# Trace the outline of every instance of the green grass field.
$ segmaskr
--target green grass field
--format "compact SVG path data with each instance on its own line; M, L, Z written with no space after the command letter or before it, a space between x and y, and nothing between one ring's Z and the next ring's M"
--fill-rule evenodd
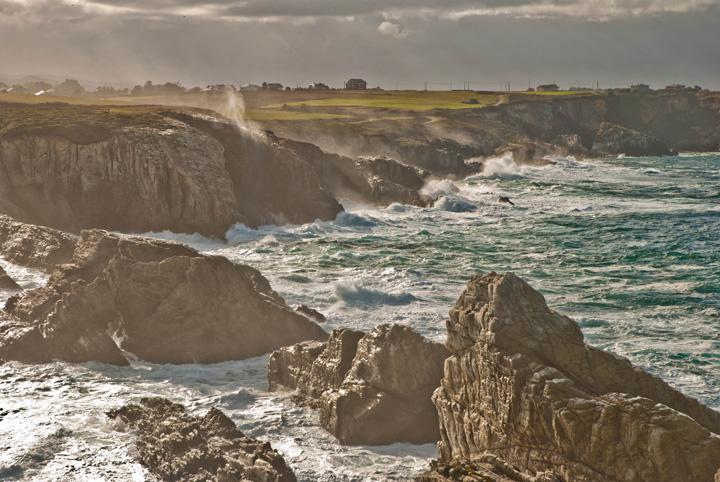
M117 108L118 112L104 111L105 115L109 114L117 120L119 115L138 115L138 110L122 112L123 107L140 106L166 106L202 108L212 110L233 118L242 116L252 121L263 123L302 121L337 121L343 123L361 122L370 119L388 120L402 116L414 116L435 110L479 109L488 106L511 101L540 99L545 96L588 95L592 92L510 92L432 91L305 91L266 91L242 93L235 97L204 92L169 96L135 96L104 98L86 97L39 96L9 93L0 93L0 102L31 104L70 104L82 106L100 106ZM471 99L477 100L477 104L464 103Z
M357 92L325 98L286 102L282 104L271 104L264 107L271 109L280 109L285 105L290 108L299 108L303 106L321 108L344 107L355 107L373 109L380 109L404 111L424 111L436 109L460 109L477 108L497 102L498 96L494 94L479 94L471 92L439 91L420 92L416 91L394 91L392 92ZM475 104L462 103L471 99L475 99L479 102Z

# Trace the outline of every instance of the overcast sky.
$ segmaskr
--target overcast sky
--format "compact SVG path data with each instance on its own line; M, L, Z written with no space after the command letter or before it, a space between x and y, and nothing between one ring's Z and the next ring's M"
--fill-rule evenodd
M511 81L512 88L554 81L568 88L570 84L616 86L643 81L658 86L678 82L720 89L720 0L224 0L0 0L0 75L36 74L74 77L84 80L121 83L180 81L187 86L226 82L235 83L275 81L291 85L322 81L338 86L349 77L364 77L372 86L418 88L424 81L445 82L444 87L461 87L464 80L474 81L473 88L500 88L502 82Z

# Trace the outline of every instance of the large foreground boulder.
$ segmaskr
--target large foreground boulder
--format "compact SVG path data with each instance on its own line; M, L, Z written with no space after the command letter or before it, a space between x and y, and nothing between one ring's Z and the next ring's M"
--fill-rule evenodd
M60 231L42 226L21 223L6 215L0 215L0 256L9 261L16 264L42 270L48 272L52 272L56 266L70 261L74 252L76 241L76 237Z
M321 424L344 444L382 445L398 442L421 443L435 442L439 439L437 415L430 398L442 375L443 362L449 353L443 345L426 339L408 327L397 325L380 325L366 334L351 330L335 330L327 343L306 343L284 348L273 353L269 362L268 377L271 390L296 389L299 396L312 406L319 408Z
M234 264L224 257L208 256L176 243L112 234L99 230L83 231L72 261L56 270L46 286L16 296L7 301L5 319L0 324L0 359L39 362L57 359L73 362L96 361L120 364L127 363L122 349L143 360L160 363L209 363L253 357L292 343L310 339L323 340L328 336L319 326L290 308L257 270L247 266Z
M548 308L542 295L516 276L492 274L473 278L451 312L447 322L449 347L455 354L446 361L442 383L433 396L441 423L440 464L472 463L489 452L523 472L551 471L567 481L619 481L628 482L665 481L710 482L720 466L720 414L672 388L661 380L630 364L627 360L586 345L578 325L570 319Z
M273 449L269 443L250 438L243 434L230 419L219 410L214 408L201 418L189 414L183 406L161 398L142 398L138 404L128 404L118 409L109 411L107 415L121 424L127 424L137 436L136 446L140 463L162 481L187 481L192 482L211 481L295 482L296 478L279 453Z
M623 154L631 156L662 156L675 154L666 144L656 138L631 129L606 122L602 122L596 134L591 150L598 154L607 154L614 155Z

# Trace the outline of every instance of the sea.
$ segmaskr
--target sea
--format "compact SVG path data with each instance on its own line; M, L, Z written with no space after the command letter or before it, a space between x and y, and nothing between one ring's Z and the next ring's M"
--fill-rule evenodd
M366 330L385 323L402 323L433 339L444 340L446 315L473 274L491 271L516 273L542 292L551 307L577 320L589 344L625 357L711 407L720 409L720 154L685 154L676 157L614 158L588 161L557 157L547 166L520 166L509 156L486 160L484 172L459 181L439 179L429 181L423 191L438 198L431 208L395 204L382 208L343 202L346 210L333 221L252 229L239 225L232 227L223 241L165 232L143 234L182 242L198 249L258 268L291 306L306 304L327 315L326 328L349 327ZM128 368L95 363L26 365L18 363L0 364L0 480L57 481L138 481L155 479L135 460L134 437L104 412L144 396L163 396L186 405L193 413L202 414L215 405L229 415L246 434L270 442L285 458L301 481L369 481L408 480L424 471L438 452L433 444L344 447L320 427L316 412L293 405L288 394L267 392L266 356L211 365L164 365L133 361ZM2 265L26 290L44 284L46 275L1 261ZM0 291L0 304L13 293ZM500 196L508 197L513 204L497 202Z

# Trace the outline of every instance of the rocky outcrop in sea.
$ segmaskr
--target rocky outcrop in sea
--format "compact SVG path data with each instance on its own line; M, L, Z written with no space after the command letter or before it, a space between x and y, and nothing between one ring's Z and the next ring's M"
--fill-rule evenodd
M108 412L117 429L129 428L136 436L137 457L140 463L161 480L197 482L213 480L218 481L293 482L297 479L279 453L273 449L269 443L250 438L241 432L232 421L220 410L213 408L205 415L201 417L191 415L183 406L162 398L143 398L137 403L131 403Z
M248 266L235 264L223 257L203 255L192 249L176 243L114 234L99 230L83 231L71 262L57 267L46 286L22 293L9 299L0 318L0 360L17 360L27 362L45 362L56 359L72 362L96 361L117 364L127 364L127 353L146 361L161 363L210 363L247 358L267 353L282 346L306 340L324 340L328 335L315 323L291 309L258 271Z
M8 216L0 214L0 255L8 261L18 265L39 269L51 273L58 265L69 262L73 255L77 238L71 235L51 228L19 222Z
M543 471L542 480L657 482L674 481L711 482L720 466L720 415L622 358L587 345L577 323L547 307L543 296L515 275L491 273L473 278L450 313L447 323L448 346L454 354L445 362L443 381L432 397L440 419L440 460L429 480L472 480L473 467L477 465L479 471L489 454L521 473L534 477ZM535 480L508 477L488 480Z
M296 390L299 400L319 409L321 425L338 438L342 444L381 445L399 442L426 443L439 441L437 414L429 398L442 376L443 361L450 354L443 345L426 339L408 327L399 325L381 325L367 333L346 329L334 330L326 343L308 342L280 349L271 356L268 369L269 390Z

